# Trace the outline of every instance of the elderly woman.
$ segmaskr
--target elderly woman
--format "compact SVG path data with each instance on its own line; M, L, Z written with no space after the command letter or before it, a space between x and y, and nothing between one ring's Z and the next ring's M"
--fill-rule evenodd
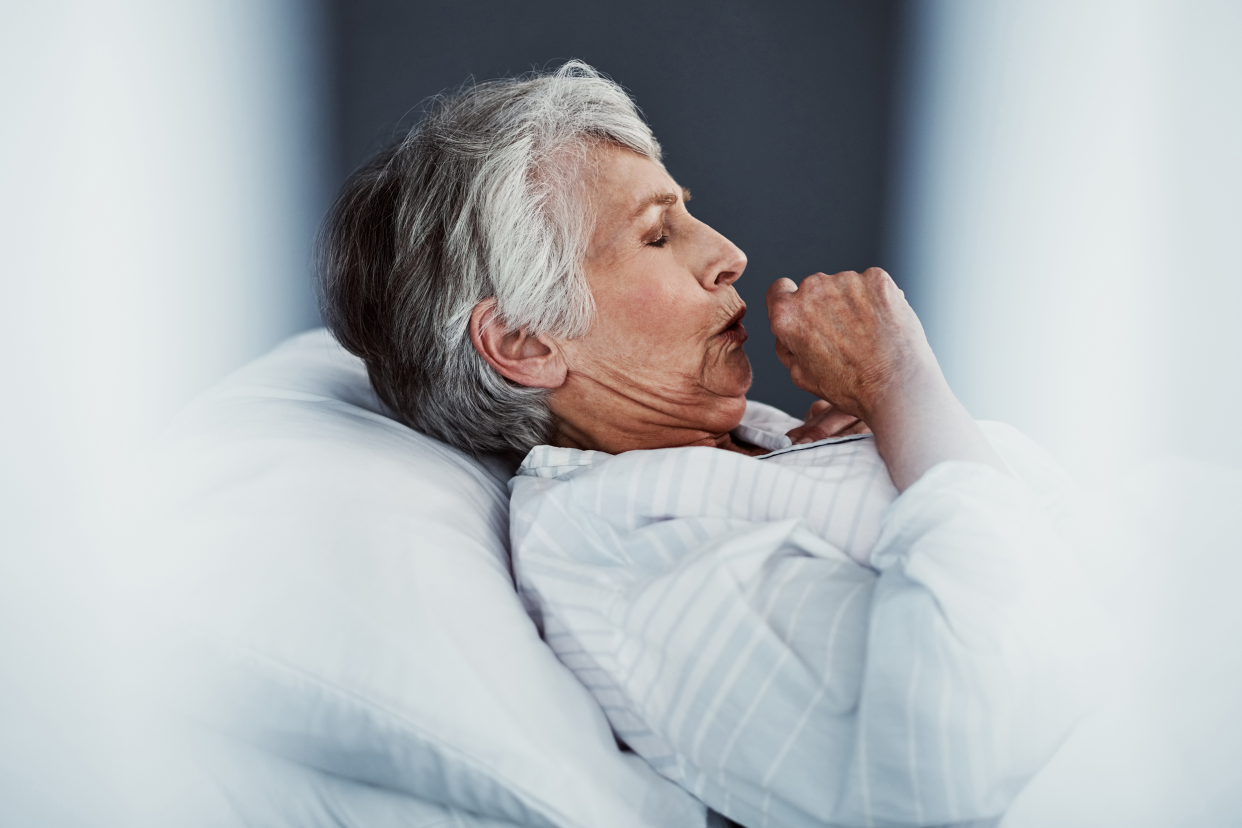
M1065 735L1077 712L1078 624L1089 612L1046 512L1061 490L1056 468L1014 431L977 425L953 396L904 296L881 269L777 280L766 297L779 355L797 385L822 398L805 423L745 398L751 380L742 301L733 286L747 265L743 251L688 211L689 195L662 166L659 146L625 92L576 61L553 73L478 85L438 102L420 126L353 176L328 221L321 265L325 317L340 342L365 360L377 394L410 425L470 453L511 453L525 457L511 485L514 568L520 590L549 645L595 694L622 742L722 813L745 825L938 825L997 817Z

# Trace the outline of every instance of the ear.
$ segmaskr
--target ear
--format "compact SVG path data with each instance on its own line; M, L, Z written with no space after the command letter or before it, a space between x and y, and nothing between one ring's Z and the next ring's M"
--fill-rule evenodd
M496 316L496 299L492 297L479 302L472 310L470 325L471 340L478 353L501 375L522 386L542 388L559 388L565 381L568 372L563 352L556 340L546 335L532 337L525 331L507 332Z

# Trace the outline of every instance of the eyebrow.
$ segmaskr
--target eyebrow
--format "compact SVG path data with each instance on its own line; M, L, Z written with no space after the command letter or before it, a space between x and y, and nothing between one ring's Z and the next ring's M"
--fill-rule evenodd
M660 205L667 206L675 204L679 202L687 202L691 200L691 193L689 189L685 187L680 187L681 192L680 199L676 193L664 191L655 193L643 200L638 208L634 211L633 216L635 219L642 215L647 209L653 205Z

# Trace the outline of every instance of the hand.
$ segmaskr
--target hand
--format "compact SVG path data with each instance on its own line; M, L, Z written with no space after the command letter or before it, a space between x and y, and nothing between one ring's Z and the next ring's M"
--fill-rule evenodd
M835 414L856 417L869 425L894 485L902 492L936 463L953 460L982 463L1008 474L1008 469L949 388L927 342L921 324L888 274L875 267L861 274L849 271L830 276L820 273L806 278L799 287L787 278L773 283L766 296L779 358L790 371L794 383L831 403L831 414L821 408L826 422Z
M776 281L766 295L778 356L788 369L795 384L831 403L838 411L867 421L869 412L893 389L923 375L940 376L940 369L929 347L920 322L889 275L877 267L860 274L849 270L830 276L819 272L805 279L799 287L787 278Z
M858 418L836 409L828 401L820 400L812 404L806 416L804 424L787 432L788 436L794 444L804 444L834 437L870 432L868 426Z

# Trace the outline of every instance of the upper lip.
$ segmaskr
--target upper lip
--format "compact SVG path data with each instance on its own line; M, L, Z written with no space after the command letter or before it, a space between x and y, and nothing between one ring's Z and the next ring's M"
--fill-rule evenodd
M725 326L721 330L721 332L730 328L741 321L746 312L746 307L744 304L729 320Z

